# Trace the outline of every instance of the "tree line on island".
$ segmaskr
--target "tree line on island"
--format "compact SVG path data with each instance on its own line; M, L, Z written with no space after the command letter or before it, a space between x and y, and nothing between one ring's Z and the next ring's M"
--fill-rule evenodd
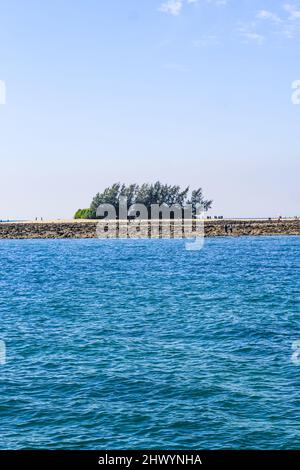
M120 183L116 183L111 186L106 188L102 193L97 193L93 199L89 208L77 210L74 216L75 219L97 219L97 210L100 205L105 204L111 204L115 209L118 217L119 198L123 196L127 198L127 203L129 207L135 204L142 204L147 208L149 219L151 212L151 205L154 204L164 205L169 207L177 205L183 208L188 205L192 205L192 212L194 217L196 214L196 208L197 204L201 204L205 211L210 209L213 201L204 198L202 188L200 188L190 191L189 186L183 189L178 185L173 185L163 184L158 181L153 184L145 183L141 185L135 184L127 185Z

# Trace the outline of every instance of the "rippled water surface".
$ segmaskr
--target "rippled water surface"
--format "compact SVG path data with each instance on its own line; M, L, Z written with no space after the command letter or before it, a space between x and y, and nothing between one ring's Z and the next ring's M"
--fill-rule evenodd
M300 449L300 366L291 344L300 338L299 318L300 266L300 237L208 239L202 252L186 251L182 240L40 240L0 241L0 339L6 342L8 363L0 366L0 448L21 449L39 448L58 449L119 449L124 448L199 449Z

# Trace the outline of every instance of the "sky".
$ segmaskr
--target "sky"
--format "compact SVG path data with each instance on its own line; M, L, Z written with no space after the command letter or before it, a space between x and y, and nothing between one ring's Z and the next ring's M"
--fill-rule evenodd
M300 78L300 0L46 0L42 2L35 0L0 0L1 25L0 30L0 79L6 88L5 104L0 104L0 156L1 162L0 219L72 218L76 209L88 207L94 194L115 182L136 183L160 181L165 183L202 188L206 197L215 200L211 214L229 217L300 216L299 198L300 143L299 139L300 107L292 103L292 83Z

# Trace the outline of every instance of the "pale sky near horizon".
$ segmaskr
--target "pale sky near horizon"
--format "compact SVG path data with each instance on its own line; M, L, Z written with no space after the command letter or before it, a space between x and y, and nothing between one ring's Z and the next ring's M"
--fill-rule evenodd
M300 107L292 104L292 82L300 79L300 1L296 0L97 0L26 0L0 1L0 79L6 82L6 105L0 105L1 206L0 219L71 218L78 207L88 207L94 194L115 182L153 182L159 180L192 188L202 186L206 196L214 200L213 214L241 217L257 216L300 215L299 199Z

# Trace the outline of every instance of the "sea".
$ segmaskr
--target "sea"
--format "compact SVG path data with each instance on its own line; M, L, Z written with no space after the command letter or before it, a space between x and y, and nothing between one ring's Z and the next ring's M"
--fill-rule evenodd
M189 251L181 240L0 240L0 449L173 449L300 449L300 236L280 237L209 238L201 251Z

